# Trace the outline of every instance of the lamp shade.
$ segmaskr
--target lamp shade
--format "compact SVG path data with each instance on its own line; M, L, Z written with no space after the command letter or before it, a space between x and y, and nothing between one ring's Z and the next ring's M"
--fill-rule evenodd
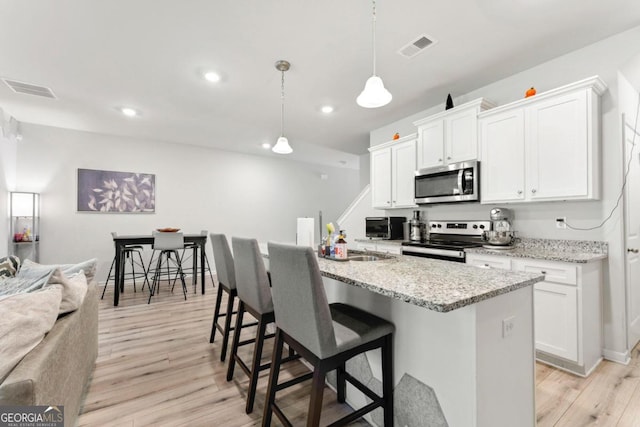
M293 152L293 151L291 147L288 142L287 138L283 136L280 136L272 149L272 151L278 154L289 154Z
M388 104L392 99L392 95L384 86L382 79L376 75L372 75L365 83L365 88L357 98L357 104L362 107L367 108L377 108Z

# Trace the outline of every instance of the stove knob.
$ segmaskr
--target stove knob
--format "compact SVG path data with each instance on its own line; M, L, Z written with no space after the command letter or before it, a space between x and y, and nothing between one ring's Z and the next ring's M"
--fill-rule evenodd
M437 228L441 228L443 226L441 224L437 224Z
M483 225L478 226L481 228L479 229L483 229L486 227Z
M431 226L432 228L436 228L436 224L432 224Z
M476 229L478 228L478 225L473 225L473 228Z

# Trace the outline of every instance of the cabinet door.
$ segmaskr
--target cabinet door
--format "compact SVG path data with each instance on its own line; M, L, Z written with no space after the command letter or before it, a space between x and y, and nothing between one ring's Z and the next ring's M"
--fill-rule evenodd
M578 289L575 287L545 282L540 282L534 285L535 340L537 349L572 361L578 362L578 321L577 302Z
M522 109L516 109L480 119L482 159L480 166L481 182L481 191L480 195L482 203L487 203L524 200L524 141L525 137L524 130L524 113Z
M391 207L391 151L390 147L385 149L377 150L371 152L371 183L372 205L375 208L380 208L385 209Z
M446 119L445 142L445 162L450 163L470 160L474 160L478 158L478 132L477 113L476 109L471 109L453 115Z
M527 157L527 186L528 196L533 200L548 200L574 198L586 198L589 194L589 172L588 167L590 163L588 133L587 91L585 90L531 105L527 110L528 118L530 124Z
M414 140L401 143L391 147L392 169L392 207L412 207L417 206L414 204L415 192L415 176L414 172L416 168L416 142Z
M420 169L444 165L444 124L443 120L436 120L436 121L419 126L418 151L418 155L417 168Z

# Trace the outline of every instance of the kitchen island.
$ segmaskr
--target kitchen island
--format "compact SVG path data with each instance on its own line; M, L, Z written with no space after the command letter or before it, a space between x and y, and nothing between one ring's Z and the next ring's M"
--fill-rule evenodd
M543 279L543 275L483 269L453 262L403 256L387 257L376 262L318 260L329 302L345 302L380 316L395 324L394 345L394 378L395 426L492 426L535 426L535 370L533 320L533 284ZM347 362L347 371L375 390L380 388L380 353L373 351ZM364 396L349 387L346 401L356 409L367 403ZM382 425L380 411L367 418L375 425Z

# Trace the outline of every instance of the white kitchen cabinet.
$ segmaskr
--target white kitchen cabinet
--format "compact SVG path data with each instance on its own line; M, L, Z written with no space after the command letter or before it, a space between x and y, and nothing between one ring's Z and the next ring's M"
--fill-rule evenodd
M583 376L588 375L602 359L602 313L601 308L602 264L600 260L582 264L492 255L468 253L466 263L485 268L499 268L545 275L545 281L534 284L534 315L536 354L538 360Z
M371 156L371 183L372 207L381 209L404 208L415 207L414 198L414 181L416 166L416 134L413 134L369 149Z
M586 200L599 198L600 166L599 151L599 97L607 87L598 77L593 77L572 84L484 112L479 115L481 158L481 203L524 202L566 200Z
M434 167L463 161L474 160L478 158L478 124L477 117L478 113L494 105L488 101L481 98L440 113L417 121L413 124L418 127L417 164L418 169Z

